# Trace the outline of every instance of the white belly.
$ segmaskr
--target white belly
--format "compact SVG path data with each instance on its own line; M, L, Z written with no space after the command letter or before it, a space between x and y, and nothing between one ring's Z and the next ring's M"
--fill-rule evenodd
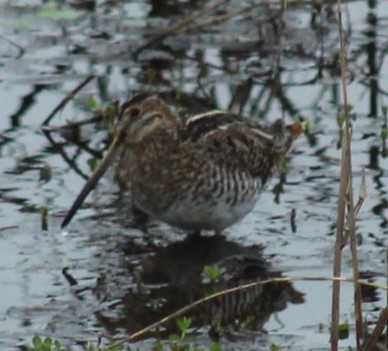
M190 230L194 231L203 229L208 230L214 230L219 232L239 221L252 210L257 200L258 196L244 202L240 203L234 206L229 205L222 201L217 202L215 205L210 206L207 204L180 203L180 205L161 214L155 214L156 218L173 226L176 226L186 230Z

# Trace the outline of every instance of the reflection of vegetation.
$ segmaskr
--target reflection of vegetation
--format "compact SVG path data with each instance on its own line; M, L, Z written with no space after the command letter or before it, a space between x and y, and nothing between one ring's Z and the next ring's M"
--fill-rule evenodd
M387 140L388 136L388 107L387 105L383 105L382 108L383 122L381 128L382 149L383 158L388 156Z

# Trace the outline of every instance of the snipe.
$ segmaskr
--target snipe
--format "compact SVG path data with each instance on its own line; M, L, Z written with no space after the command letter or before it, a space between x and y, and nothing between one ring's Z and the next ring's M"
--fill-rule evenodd
M263 127L232 114L220 110L193 116L185 120L174 114L158 96L137 95L123 105L116 136L107 153L78 196L63 222L62 227L68 224L83 201L121 150L121 156L118 166L118 178L131 192L131 197L135 205L153 218L189 231L212 230L219 232L238 221L251 211L264 187L289 149L293 141L303 130L300 122L286 127L280 119L270 127Z

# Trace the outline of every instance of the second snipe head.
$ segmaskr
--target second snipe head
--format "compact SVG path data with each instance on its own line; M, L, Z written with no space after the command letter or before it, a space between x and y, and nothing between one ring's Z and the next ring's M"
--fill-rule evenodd
M213 111L183 119L178 116L157 96L137 95L123 105L116 136L103 160L94 172L78 196L63 222L62 227L67 225L83 201L115 158L119 152L118 179L131 191L131 198L135 205L153 218L188 231L213 230L219 232L238 221L251 211L264 187L289 149L293 141L303 130L300 122L285 127L281 120L275 121L271 127L263 127L233 114L221 111Z

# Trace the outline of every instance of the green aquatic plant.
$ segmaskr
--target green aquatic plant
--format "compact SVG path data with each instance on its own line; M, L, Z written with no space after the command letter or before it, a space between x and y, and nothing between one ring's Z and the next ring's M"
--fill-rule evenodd
M339 335L339 339L342 340L349 338L349 323L347 322L343 322L345 323L339 324L338 329Z
M177 325L180 331L180 334L174 334L170 335L169 339L171 342L170 347L170 351L205 351L205 348L197 348L191 341L192 337L188 335L190 328L192 324L192 318L188 317L184 317L177 320ZM213 351L221 351L223 346L218 342L211 342L206 350ZM156 345L159 347L155 348L159 351L163 351L164 349L163 345L159 340Z
M34 336L32 341L33 343L33 348L30 348L29 351L64 351L65 349L63 348L58 340L52 340L50 337L42 338L38 336Z
M99 103L95 98L95 97L91 95L89 96L88 97L86 103L87 107L92 111L94 111L100 108L100 104Z
M60 342L49 337L44 338L39 336L34 336L32 341L33 347L28 349L28 351L67 351L67 349L62 346ZM107 346L101 346L100 341L95 344L89 342L86 347L86 351L124 351L124 345L115 343L111 343Z
M221 275L221 273L220 269L216 266L205 266L203 270L203 274L205 278L212 282L213 282L219 279Z

